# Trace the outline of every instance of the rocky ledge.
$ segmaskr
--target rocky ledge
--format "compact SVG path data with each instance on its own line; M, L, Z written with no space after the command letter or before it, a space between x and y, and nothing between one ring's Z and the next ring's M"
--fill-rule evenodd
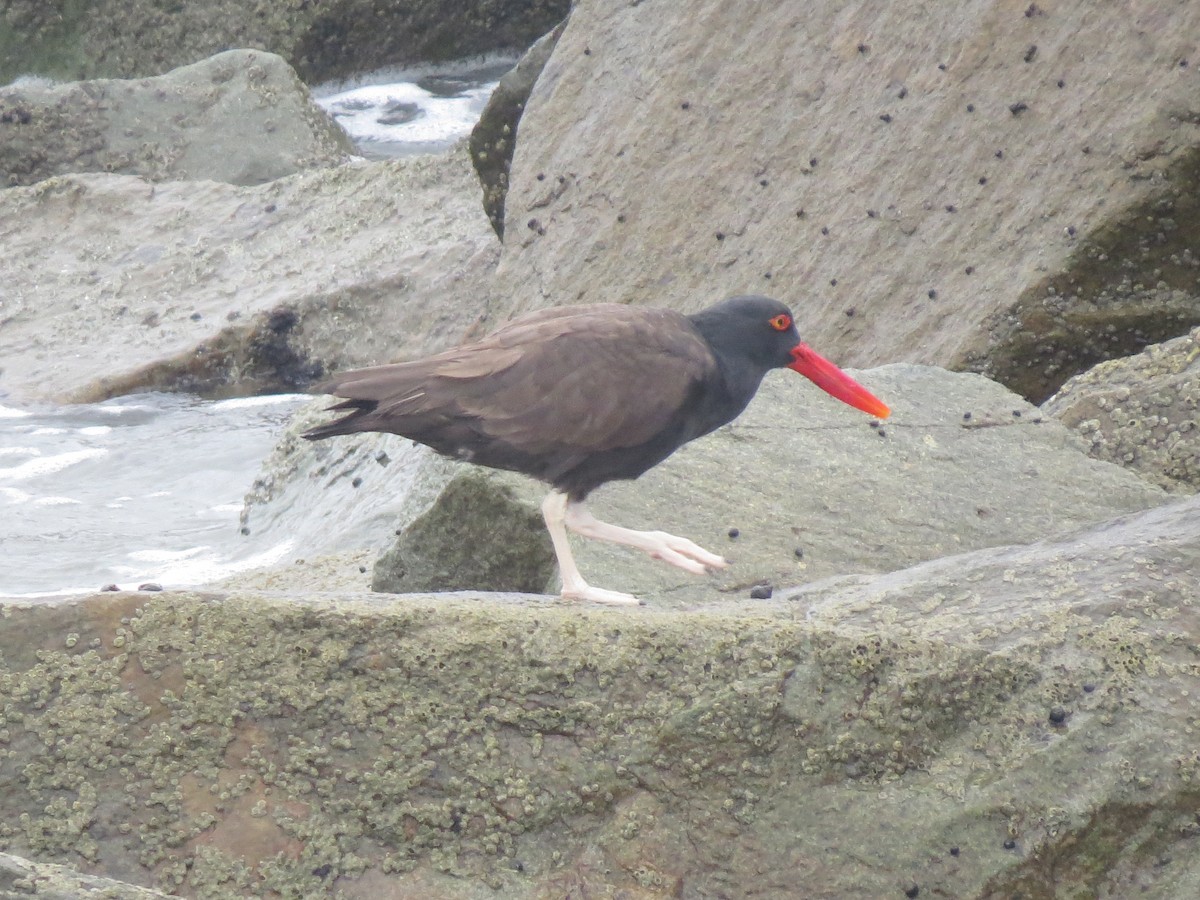
M947 557L891 573L818 583L767 602L727 602L689 611L579 607L528 595L481 594L292 596L256 593L123 593L3 608L4 710L0 840L23 856L76 859L83 868L189 895L536 897L617 889L630 897L784 895L802 882L808 896L887 897L908 891L962 897L1097 895L1175 897L1196 879L1198 759L1191 734L1200 665L1195 573L1200 570L1200 502L1194 498L1115 521L1066 539Z

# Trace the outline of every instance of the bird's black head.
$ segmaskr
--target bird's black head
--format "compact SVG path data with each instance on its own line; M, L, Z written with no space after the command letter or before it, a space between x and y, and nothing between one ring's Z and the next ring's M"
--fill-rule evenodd
M883 418L890 414L888 407L835 365L822 357L801 341L789 309L778 301L760 295L745 295L727 299L689 318L716 355L731 394L748 402L766 372L774 368L787 367L803 375L832 396L869 414Z
M801 342L790 310L779 301L760 295L733 296L689 318L723 363L750 367L758 372L759 377L768 370L791 365L793 361L792 351Z

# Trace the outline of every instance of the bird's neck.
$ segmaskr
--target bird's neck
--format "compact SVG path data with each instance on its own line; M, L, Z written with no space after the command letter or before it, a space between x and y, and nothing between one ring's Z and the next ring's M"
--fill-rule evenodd
M731 332L726 321L720 316L709 316L710 310L706 310L687 317L711 349L717 362L731 398L743 406L753 397L765 375L774 365L766 364L746 352L744 344L736 332Z
M765 374L772 368L746 355L740 344L718 318L709 319L702 312L688 317L712 351L717 365L717 379L710 384L704 403L705 408L706 431L727 423L743 411L757 391Z

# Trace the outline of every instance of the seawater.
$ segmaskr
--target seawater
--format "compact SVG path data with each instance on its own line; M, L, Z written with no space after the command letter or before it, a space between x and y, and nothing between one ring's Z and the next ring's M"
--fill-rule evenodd
M390 158L443 151L471 131L501 77L515 62L515 58L495 57L417 69L384 69L344 81L328 83L312 88L314 99L349 133L360 153L367 158Z
M128 590L150 581L169 588L194 585L282 560L292 548L286 539L262 547L239 531L239 514L260 466L295 410L312 398L295 394L213 401L177 394L145 393L87 405L21 407L0 405L0 595L32 596L95 590L113 583Z

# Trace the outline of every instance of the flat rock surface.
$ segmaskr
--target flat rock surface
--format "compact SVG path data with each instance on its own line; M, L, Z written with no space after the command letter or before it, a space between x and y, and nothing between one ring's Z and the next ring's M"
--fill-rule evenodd
M206 181L153 183L127 175L70 175L0 192L0 281L6 285L0 312L0 397L89 400L145 389L190 389L218 396L305 386L323 368L347 368L441 348L488 313L489 293L482 279L494 266L499 247L478 202L478 187L465 149L444 157L424 157L305 172L251 188Z
M830 400L790 372L771 376L745 415L707 439L688 446L635 484L606 486L596 493L592 511L600 518L631 526L676 530L732 560L733 566L707 583L621 549L593 541L580 542L580 564L605 586L686 602L688 597L747 596L753 585L765 582L778 587L846 573L884 572L967 550L1051 537L1164 502L1163 492L1115 465L1098 465L1081 453L1075 436L1003 387L978 375L949 373L935 368L897 364L855 374L894 409L892 417L875 427L858 411Z
M283 595L252 592L119 594L0 607L0 678L6 711L0 761L0 839L15 854L75 863L123 880L199 895L534 897L626 891L626 895L886 897L917 889L934 897L1141 896L1174 900L1194 896L1198 884L1194 697L1200 685L1194 575L1200 568L1200 498L1192 498L1057 540L977 551L882 575L828 582L754 605L728 600L697 611L587 607L526 595Z

